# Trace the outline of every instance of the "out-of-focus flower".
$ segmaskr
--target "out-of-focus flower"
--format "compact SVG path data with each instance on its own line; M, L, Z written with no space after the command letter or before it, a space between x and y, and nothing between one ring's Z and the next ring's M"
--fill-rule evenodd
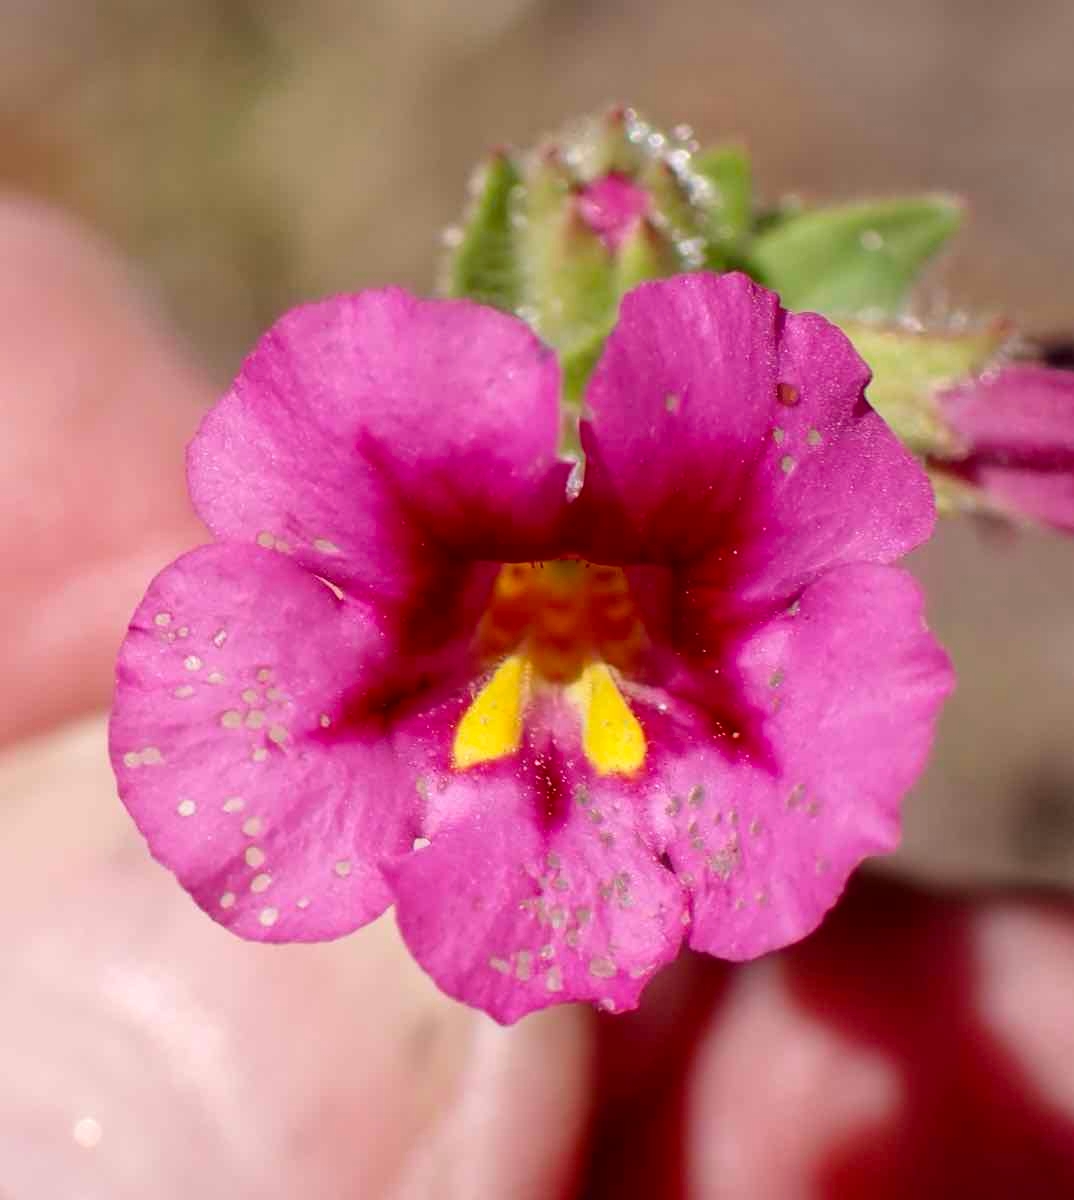
M942 509L1045 524L1064 530L1074 530L1074 372L1012 357L1013 332L1006 322L992 322L976 329L947 331L847 322L843 327L874 372L867 396L898 436L927 465Z
M331 939L364 924L392 902L413 955L446 991L506 1021L560 1000L589 1000L611 1010L633 1007L646 980L688 940L698 950L743 960L800 938L817 924L861 858L895 846L899 801L921 768L950 675L946 658L923 626L918 587L891 563L930 534L934 510L926 477L861 397L868 372L843 335L820 317L784 313L775 296L740 275L697 274L642 286L629 295L586 394L584 484L558 450L561 421L558 362L519 320L466 302L420 301L398 290L368 292L294 310L262 339L232 390L206 418L189 454L191 497L219 542L183 557L156 578L134 619L119 662L111 747L122 796L153 849L207 912L242 936L265 940Z
M964 503L972 498L972 507L1001 512L1010 517L1031 519L1068 531L1074 531L1074 372L1028 363L1008 365L975 379L963 381L937 395L936 403L957 444L958 454L934 462L933 467L966 485L959 490Z

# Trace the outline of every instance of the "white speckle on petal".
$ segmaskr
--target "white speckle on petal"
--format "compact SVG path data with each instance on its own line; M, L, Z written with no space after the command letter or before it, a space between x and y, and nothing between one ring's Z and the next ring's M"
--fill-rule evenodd
M273 926L278 918L278 909L271 907L266 907L260 911L258 920L262 926L267 927Z
M248 705L255 705L260 703L260 694L256 689L248 688L241 693L241 699Z
M807 441L810 446L816 446L820 445L823 439L819 430L815 428L811 428L808 432L807 437Z
M160 765L163 761L163 756L161 752L157 747L150 746L144 748L141 752L141 761L143 765Z
M267 873L260 873L251 880L250 887L251 892L258 894L264 892L271 885L272 879L271 875Z
M617 972L616 964L609 958L605 956L599 956L590 960L588 969L590 974L595 977L605 979L614 977Z
M351 871L351 861L347 858L336 862L334 866L334 870L337 876L342 877L348 877Z
M254 762L262 762L266 760L268 756L268 752L266 748L262 747L257 747L252 752L251 757Z
M244 802L242 798L237 796L226 798L222 806L224 813L234 813L242 810L244 806Z
M244 856L247 865L253 868L260 867L265 861L265 854L263 850L255 846L251 846L246 849Z
M170 613L162 611L157 613L154 618L155 625L162 628L167 627L172 622L172 616Z
M303 910L309 907L310 903L310 898L303 896L296 901L296 907Z
M220 724L227 729L238 729L242 724L243 719L241 713L237 710L227 710L220 716Z
M207 682L212 685L218 685L225 682L225 676L221 673L217 671L212 671L207 677Z
M268 668L262 668L257 671L256 677L259 682L264 683L271 681L273 672Z
M187 671L197 671L201 669L203 665L201 658L195 655L191 655L184 659L184 666Z
M177 806L176 810L178 814L183 817L188 817L193 815L198 810L194 800L188 798L180 801Z
M341 553L340 549L336 544L329 540L324 538L316 538L313 543L314 548L321 553L327 555L337 555Z
M273 687L267 690L266 693L266 698L271 701L276 702L284 701L286 699L286 695L281 689Z
M415 852L426 848L431 844L430 839L423 837L416 837L413 842L412 848Z
M331 724L331 717L327 714L320 714L319 723L322 728L328 728Z
M790 455L784 455L780 462L780 468L785 475L789 475L795 468L795 459Z
M132 769L140 767L141 763L141 753L134 751L129 751L123 754L122 761L125 766Z
M236 901L236 897L235 893L229 891L224 893L219 900L219 904L221 908L226 909L233 907Z
M173 693L174 698L185 699L194 695L196 689L191 685L183 685L176 688Z
M262 531L258 533L256 540L257 544L263 548L274 549L276 540L273 534L268 531Z
M287 741L289 735L287 730L284 726L276 724L269 729L268 736L271 741L277 744L281 744Z
M554 965L548 971L545 977L545 983L546 989L550 992L559 992L563 990L563 977L562 970L558 965Z
M255 730L262 728L267 720L266 714L261 709L255 709L248 712L245 720L245 724L247 728Z
M242 832L249 837L255 837L259 835L262 830L263 826L261 818L257 816L252 816L245 821L242 826Z
M212 641L215 646L219 648L223 646L227 639L228 635L226 629L219 629L213 636Z

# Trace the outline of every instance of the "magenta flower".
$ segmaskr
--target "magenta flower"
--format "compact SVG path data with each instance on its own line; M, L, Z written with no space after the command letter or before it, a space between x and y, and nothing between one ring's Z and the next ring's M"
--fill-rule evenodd
M964 456L952 462L941 460L934 464L981 489L993 504L1012 515L1026 517L1070 531L1074 530L1074 372L1029 364L1007 366L939 394L940 413L956 438L957 448Z
M558 361L519 320L465 301L422 301L395 289L341 297L292 311L259 343L231 392L207 416L188 453L191 497L219 542L190 552L159 575L134 617L119 663L111 748L123 798L156 854L211 916L245 938L280 941L331 939L362 926L391 904L412 953L445 991L506 1021L564 999L628 1009L655 970L689 945L729 959L750 959L813 930L863 856L891 850L897 840L899 800L920 771L951 676L946 658L924 626L918 586L890 563L929 536L934 517L928 480L862 398L868 372L843 335L819 316L784 313L775 296L739 275L696 274L644 285L629 294L586 394L584 485L556 453L561 421Z

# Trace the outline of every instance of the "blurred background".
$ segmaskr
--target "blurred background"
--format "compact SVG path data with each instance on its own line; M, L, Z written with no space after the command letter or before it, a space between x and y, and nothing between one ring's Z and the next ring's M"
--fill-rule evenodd
M5 557L0 645L7 667L0 738L0 800L9 818L0 841L0 900L18 964L0 993L0 1193L11 1200L185 1198L193 1144L202 1160L204 1198L379 1196L386 1173L351 1143L406 1149L442 1105L437 1088L458 1067L473 1103L459 1114L486 1139L460 1156L468 1171L588 1103L559 1067L580 1059L577 1011L533 1018L499 1043L487 1021L476 1026L474 1067L463 1010L444 1003L401 953L391 924L329 948L240 946L202 917L148 856L117 801L103 751L103 710L124 621L152 572L199 534L183 513L180 446L200 409L229 381L256 336L288 305L327 293L391 282L432 290L444 227L459 217L472 164L497 143L528 144L574 115L624 101L661 126L689 123L702 141L739 137L751 147L760 194L826 198L947 188L968 198L970 224L936 283L940 303L982 314L1008 313L1031 335L1074 337L1074 3L1062 0L987 5L977 0L301 0L0 0L0 193L35 197L80 220L126 261L136 282L135 303L105 256L63 229L5 208L0 260L0 403L7 403L0 442L0 545ZM969 882L1074 883L1074 540L951 522L916 559L934 624L960 675L927 777L908 802L905 846L885 869L940 885ZM704 1135L726 1128L724 1159L768 1169L775 1143L830 1100L864 1112L876 1062L853 1063L779 996L778 967L762 963L737 977L755 1000L734 1007L713 1059L728 1078ZM1042 935L1017 913L963 970L969 978L1000 959L1020 998L1027 978L1043 980L1018 1035L1060 1065L1058 1091L1072 1110L1069 1007L1074 949L1069 930ZM950 974L948 942L914 931L902 948L931 947L865 970L884 995ZM981 1087L954 1083L945 1062L923 1104L906 1106L928 1159L935 1123ZM552 1184L474 1183L461 1167L454 1192L432 1185L407 1195L549 1199ZM970 1001L930 1039L900 1034L908 1080L923 1080ZM847 951L839 929L803 945L810 979L829 939L855 965L877 922L859 898L846 921L864 921L864 942ZM685 1018L658 987L637 1028L663 1058L657 1032ZM516 1129L496 1125L514 1077L528 1079ZM769 1182L719 1195L812 1196ZM754 1107L741 1106L742 1082L768 1064ZM854 1196L957 1195L948 1187L882 1190ZM1008 1098L994 1107L1005 1127L1018 1106ZM87 1149L114 1174L89 1176ZM976 1063L980 1040L972 1026L964 1060ZM629 1083L651 1109L649 1077ZM104 515L79 525L89 495ZM617 1126L607 1158L618 1162L623 1140Z

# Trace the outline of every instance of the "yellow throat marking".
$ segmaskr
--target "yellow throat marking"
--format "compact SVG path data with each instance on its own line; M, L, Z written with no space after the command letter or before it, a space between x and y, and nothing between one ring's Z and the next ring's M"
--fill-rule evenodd
M530 669L521 656L513 655L503 661L469 705L456 730L453 748L453 766L463 768L505 757L518 749L521 741L524 702L530 687Z
M506 757L516 751L521 743L524 711L533 685L533 668L520 654L505 658L471 702L457 727L453 747L453 766L460 769ZM585 755L598 774L631 774L643 765L646 753L646 738L640 724L628 706L606 664L592 662L584 668L579 678L566 689L568 697L579 707L582 719L582 745Z
M640 768L646 757L646 738L640 724L623 697L608 667L602 663L594 663L586 667L577 683L571 686L568 693L578 703L583 715L583 748L586 756L598 774L630 774Z

